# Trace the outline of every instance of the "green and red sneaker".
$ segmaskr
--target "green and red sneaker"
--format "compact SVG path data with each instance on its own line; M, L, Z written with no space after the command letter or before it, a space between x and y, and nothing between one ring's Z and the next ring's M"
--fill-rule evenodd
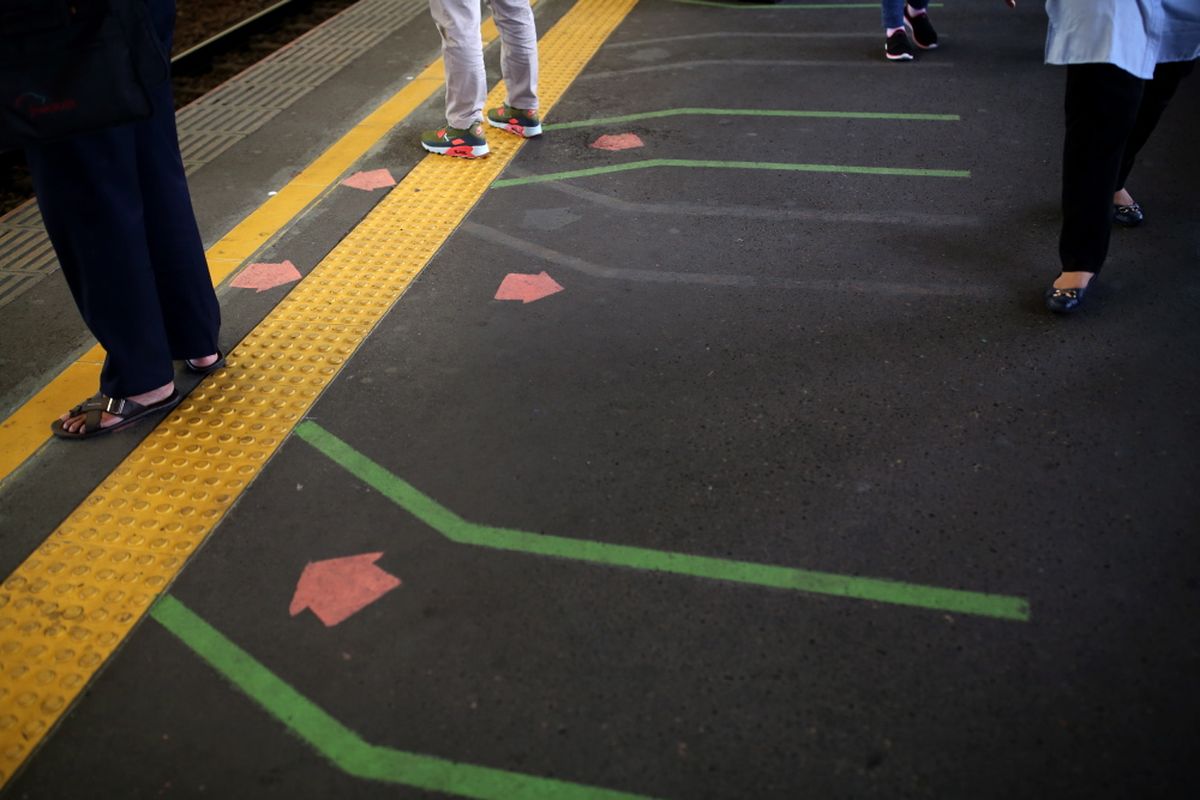
M435 154L466 158L475 158L488 155L489 149L481 123L473 123L468 129L458 129L447 126L436 130L423 133L421 137L421 146L426 150Z
M524 110L511 107L506 104L486 112L486 119L489 125L505 130L525 138L537 137L543 132L540 117L536 110Z

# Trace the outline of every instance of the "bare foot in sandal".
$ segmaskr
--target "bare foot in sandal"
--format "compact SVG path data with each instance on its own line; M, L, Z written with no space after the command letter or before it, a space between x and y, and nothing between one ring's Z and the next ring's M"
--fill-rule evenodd
M171 382L150 391L125 398L110 398L100 393L72 409L52 425L52 433L63 438L86 438L128 425L145 415L172 405L180 398Z

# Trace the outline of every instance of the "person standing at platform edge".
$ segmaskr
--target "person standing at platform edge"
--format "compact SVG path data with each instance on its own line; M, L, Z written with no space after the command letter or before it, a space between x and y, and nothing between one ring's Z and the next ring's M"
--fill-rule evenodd
M100 380L100 392L51 423L55 436L80 440L119 429L145 416L176 405L182 399L174 384L173 358L183 360L189 370L207 374L224 363L217 344L220 313L191 203L178 144L170 80L163 80L159 86L148 87L152 110L148 119L25 148L43 221L83 320L107 353ZM155 32L169 53L174 28L175 0L146 0Z
M1057 313L1075 312L1106 259L1114 216L1114 200L1119 200L1138 152L1147 141L1178 86L1200 56L1200 0L1046 0L1049 23L1045 62L1067 66L1065 109L1066 124L1062 181L1062 225L1059 247L1062 272L1045 293L1047 309Z
M421 134L421 146L431 153L467 158L486 156L489 152L482 122L526 138L540 135L542 131L537 98L538 68L537 36L530 0L488 0L501 38L501 68L508 95L507 103L484 113L487 91L481 34L481 0L429 0L431 14L441 35L446 79L446 127Z

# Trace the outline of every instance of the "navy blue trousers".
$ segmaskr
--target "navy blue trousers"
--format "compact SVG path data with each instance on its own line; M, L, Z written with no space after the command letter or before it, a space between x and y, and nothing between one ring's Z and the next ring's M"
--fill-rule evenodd
M99 389L107 395L121 399L170 383L174 373L172 360L202 357L216 352L220 313L191 203L178 144L170 81L152 90L153 116L142 121L25 149L42 217L74 299L89 329L107 352ZM174 0L150 0L150 8L158 33L169 48L174 26Z
M1059 248L1062 271L1100 272L1106 259L1111 237L1113 208L1112 195L1125 186L1137 156L1150 137L1183 78L1192 72L1195 62L1166 62L1158 64L1151 81L1142 80L1116 66L1104 63L1068 65L1065 104L1066 128L1063 162L1062 195L1063 220Z

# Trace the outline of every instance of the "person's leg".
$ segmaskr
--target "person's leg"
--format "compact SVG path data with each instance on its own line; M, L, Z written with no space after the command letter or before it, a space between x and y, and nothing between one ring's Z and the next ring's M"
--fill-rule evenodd
M537 36L532 9L527 0L490 0L494 20L500 33L502 71L507 91L507 104L513 108L529 111L538 110L538 61Z
M120 398L135 396L172 382L173 367L148 249L138 177L136 138L132 124L27 148L27 158L43 220L76 303L89 329L108 353L99 386L105 395Z
M43 221L79 310L90 331L107 352L100 378L100 392L109 397L151 406L173 397L173 365L148 250L137 171L137 155L133 125L127 125L62 141L27 148L26 153ZM63 415L56 424L56 433L76 434L120 423L120 418L98 410L90 412L81 407ZM123 407L110 410L126 413Z
M1061 289L1083 287L1104 264L1111 234L1111 198L1116 189L1123 152L1136 118L1143 88L1143 81L1117 67L1106 64L1068 65L1065 104L1066 127L1062 180L1062 225L1059 248L1063 274L1054 286Z
M186 315L186 309L162 308L162 282L152 250L163 250L166 238L185 237L178 247L189 259L172 251L161 256L173 268L187 266L203 275L199 288L190 289L201 298L215 299L189 203L183 208L166 196L143 196L147 169L143 161L153 143L147 140L146 131L170 130L169 144L181 178L183 171L174 134L174 111L168 82L153 90L153 114L149 120L29 148L27 154L43 219L80 312L107 354L101 377L100 392L117 400L131 400L144 406L170 402L176 396L173 383L172 344L165 316ZM149 5L161 38L169 44L174 21L174 0L153 0ZM86 413L64 415L63 431L79 433L84 429ZM154 214L170 217L170 227L148 232L145 220ZM89 425L107 427L121 419L96 410ZM206 329L201 342L215 341L215 323L210 337ZM160 162L151 162L149 169L157 171L167 168ZM203 359L209 350L189 353ZM190 322L181 316L173 325Z
M483 120L483 111L487 90L480 29L481 19L481 8L478 0L429 0L430 11L442 38L443 52L446 76L446 119L451 128L466 129Z
M904 11L905 5L904 0L881 0L881 11L882 23L885 30L885 55L888 60L896 62L911 61L914 57L913 49L905 29Z
M150 93L155 113L150 119L135 126L138 179L144 207L145 236L170 354L176 360L193 359L202 361L217 354L220 311L191 202L177 136L171 85L166 81ZM171 21L159 18L160 34L169 42ZM151 7L160 14L173 7L173 3L165 2Z
M905 0L881 0L881 8L882 24L885 29L885 32L889 33L902 28L904 23L903 15Z
M1195 65L1194 61L1181 62L1169 62L1158 64L1152 80L1146 82L1136 119L1125 146L1117 181L1118 190L1124 190L1138 154L1149 138L1184 77L1191 73ZM1126 193L1119 199L1126 201L1118 204L1127 205L1132 203L1132 198ZM1114 203L1119 201L1114 196Z

